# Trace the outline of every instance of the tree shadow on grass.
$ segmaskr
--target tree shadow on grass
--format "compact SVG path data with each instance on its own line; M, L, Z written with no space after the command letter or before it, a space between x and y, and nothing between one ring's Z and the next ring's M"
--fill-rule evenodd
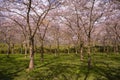
M77 63L79 64L74 64L74 60L73 62L69 62L69 63L63 59L63 62L60 58L59 60L59 57L55 57L51 59L40 65L39 65L32 71L27 75L29 75L28 80L85 80L85 77L87 77L86 80L120 80L120 68L119 66L117 67L110 66L113 64L111 63L108 64L103 61L101 63L100 61L95 63L95 64L93 62L93 65L89 72L88 71L87 62L85 61L82 62L82 64L80 63L81 64ZM95 74L93 75L91 76L95 78L91 79L90 79L91 74ZM95 65L96 63L98 65Z
M78 80L78 76L79 77L82 75L78 75L79 70L77 73L77 71L79 67L79 65L67 64L60 63L56 63L54 64L48 65L45 67L44 65L43 69L41 66L41 69L37 70L39 69L37 69L31 72L29 79L32 80Z
M18 60L14 57L9 57L9 58L4 55L5 56L1 56L0 59L0 80L13 80L16 75L17 77L17 73L18 73L24 70L25 69L27 64L24 62L26 61ZM23 63L23 64L22 65L22 63Z
M95 66L94 70L97 75L96 76L95 80L120 80L120 66L118 67L112 67L108 65L110 64L102 63L106 66L102 67L99 67Z
M83 78L87 76L85 75L89 75L87 77L89 76L90 72L88 74L88 68L86 64L86 62L82 62L82 64L74 64L74 62L69 63L58 61L56 61L60 59L57 58L53 58L52 60L48 62L41 65L42 66L35 67L37 68L29 73L29 77L28 80L86 80Z

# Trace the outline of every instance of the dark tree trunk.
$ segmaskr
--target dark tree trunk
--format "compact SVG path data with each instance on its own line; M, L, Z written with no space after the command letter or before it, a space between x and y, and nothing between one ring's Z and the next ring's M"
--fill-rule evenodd
M20 53L21 54L23 54L23 44L21 44Z
M109 44L107 47L106 53L108 54L109 52Z
M115 40L114 47L113 45L114 49L114 53L118 54L118 49L117 38Z
M49 45L49 52L52 53L51 45Z
M42 44L44 44L42 40L41 47L41 62L44 62L44 45Z
M106 46L104 44L103 49L104 54L106 51Z
M91 37L89 35L88 40L88 71L90 69L92 65L91 62L92 62L91 57Z
M59 44L59 40L58 38L57 45L57 55L60 55Z
M9 57L9 55L11 52L11 46L9 42L8 45L7 57Z
M27 44L26 42L24 47L25 51L25 58L27 58L27 51L28 49Z

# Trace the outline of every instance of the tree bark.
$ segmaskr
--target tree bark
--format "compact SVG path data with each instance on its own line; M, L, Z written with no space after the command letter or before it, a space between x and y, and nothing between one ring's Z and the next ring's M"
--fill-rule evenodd
M49 52L52 53L51 45L49 45Z
M75 48L75 54L78 54L77 48Z
M29 46L30 58L29 66L29 70L32 70L34 67L34 38L32 36L30 39Z
M68 45L68 49L67 50L69 55L70 53L70 47Z
M25 51L25 58L27 58L27 43L25 43L25 49L24 47Z
M14 44L13 42L11 49L11 53L14 54Z
M57 39L57 55L60 55L60 51L59 47L60 43L59 45L59 39Z
M83 60L83 43L81 43L80 46L80 60Z
M19 45L21 46L20 49L20 54L23 54L23 44Z
M9 55L11 52L11 46L9 42L8 45L7 57L9 57Z
M44 45L42 44L44 44L42 40L41 45L41 62L44 62Z
M91 64L91 60L92 62L91 57L91 38L89 34L88 39L88 69L90 69L92 65Z

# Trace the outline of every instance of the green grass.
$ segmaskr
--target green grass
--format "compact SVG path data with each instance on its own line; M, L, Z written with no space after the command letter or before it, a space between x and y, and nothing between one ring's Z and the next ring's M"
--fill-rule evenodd
M100 53L98 54L93 54L92 57L92 66L89 72L88 73L87 62L87 57L85 57L84 61L80 61L79 56L80 55L70 54L71 55L66 54L62 54L58 56L57 57L52 54L45 54L45 59L44 63L40 62L40 55L35 55L35 66L34 70L33 70L29 72L27 71L29 60L29 58L25 59L23 54L11 54L9 58L4 54L0 54L0 80L84 80L86 76L87 78L87 80L120 80L120 55L112 54L108 55Z

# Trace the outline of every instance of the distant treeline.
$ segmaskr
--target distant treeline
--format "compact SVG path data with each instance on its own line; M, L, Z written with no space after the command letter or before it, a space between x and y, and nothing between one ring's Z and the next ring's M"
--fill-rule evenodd
M57 53L80 53L80 48L78 47L71 47L67 48L69 47L65 48L66 47L62 48L58 48L60 49L54 48L44 47L44 53L54 53L52 54ZM115 47L117 46L97 46L99 45L91 47L91 52L94 53L98 52L107 53L111 53L115 52L116 54L116 52L120 53L120 46ZM23 46L19 45L15 45L10 48L10 53L13 54L20 54L18 53L23 54L24 54L25 50ZM5 44L0 44L0 53L4 54L8 53L8 46ZM35 52L37 53L41 53L41 48L39 47L35 47ZM84 47L83 50L84 53L87 53L87 47ZM29 49L27 51L29 54Z

